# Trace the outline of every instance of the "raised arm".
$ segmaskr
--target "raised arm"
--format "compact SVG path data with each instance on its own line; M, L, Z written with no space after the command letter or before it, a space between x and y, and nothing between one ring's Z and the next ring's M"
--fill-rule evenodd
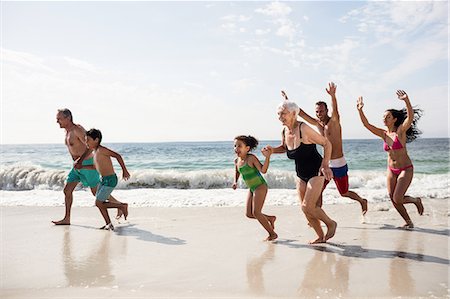
M413 121L414 116L414 112L408 96L406 92L402 90L397 90L397 92L396 93L399 99L404 101L406 105L407 111L407 116L405 120L403 122L398 128L401 132L405 132L410 128Z
M367 119L363 111L363 107L364 105L363 101L363 97L360 96L358 99L357 103L357 107L359 114L361 120L363 124L369 131L383 139L384 139L384 130L376 127L370 124Z
M130 175L126 167L123 159L121 155L107 148L102 146L101 148L104 154L117 159L118 162L122 169L123 174L122 175L123 179L126 180L130 177Z
M323 151L323 156L322 163L320 169L323 174L327 180L332 179L333 175L332 171L329 167L329 163L331 156L332 146L328 139L318 133L307 125L301 125L301 132L303 137L307 142L322 145L324 150Z
M330 81L328 89L326 89L327 93L331 96L332 108L332 113L331 118L334 119L339 120L340 116L339 114L336 96L336 91L337 87L335 83L331 82Z
M318 120L310 116L310 115L303 111L304 110L300 108L299 112L299 116L304 119L308 123L317 127L322 127Z

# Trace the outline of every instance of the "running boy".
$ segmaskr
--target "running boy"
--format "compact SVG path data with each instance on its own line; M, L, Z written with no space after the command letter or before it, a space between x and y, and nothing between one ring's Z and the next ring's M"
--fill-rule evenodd
M108 208L119 208L123 213L126 220L128 213L128 204L121 204L109 202L107 200L110 195L117 184L118 180L113 167L111 157L116 158L121 167L123 172L122 176L125 181L131 176L127 170L121 155L101 145L102 135L100 131L96 129L91 129L86 134L86 143L88 147L93 150L95 167L101 176L101 180L97 189L96 198L96 205L99 209L105 221L106 225L100 229L113 230L114 229L107 211Z

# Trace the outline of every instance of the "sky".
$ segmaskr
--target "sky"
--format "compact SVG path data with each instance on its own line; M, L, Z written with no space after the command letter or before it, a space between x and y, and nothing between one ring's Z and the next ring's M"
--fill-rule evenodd
M65 133L56 122L57 108L70 108L75 121L87 129L96 128L102 130L104 142L229 141L237 135L250 134L262 140L280 140L282 128L275 109L282 100L280 91L285 90L290 98L308 113L313 115L315 102L322 100L331 103L325 89L330 81L337 83L337 97L344 139L376 138L361 125L356 108L357 96L364 96L366 116L373 125L383 128L382 115L386 109L404 107L404 102L397 99L395 92L400 88L407 92L413 105L425 110L419 126L425 138L449 137L448 68L448 1L425 2L307 1L283 2L206 1L160 2L17 2L1 1L1 144L63 143Z

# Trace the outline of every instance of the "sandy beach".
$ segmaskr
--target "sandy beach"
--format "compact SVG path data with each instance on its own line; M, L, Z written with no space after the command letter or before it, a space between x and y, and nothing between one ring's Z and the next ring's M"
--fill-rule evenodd
M311 246L306 243L315 236L297 206L266 206L264 212L277 215L276 229L280 239L272 243L262 241L267 235L256 221L245 218L243 207L203 208L130 208L129 222L117 224L114 232L96 229L104 224L97 209L93 207L74 207L72 211L72 226L53 226L50 221L63 215L64 207L1 207L1 298L199 298L267 298L278 297L301 298L373 297L382 298L449 297L449 232L448 225L449 209L447 200L424 199L425 215L419 217L413 205L407 207L417 228L411 231L396 229L403 222L388 202L372 205L363 225L358 206L354 204L325 205L326 212L338 222L337 234L326 244Z

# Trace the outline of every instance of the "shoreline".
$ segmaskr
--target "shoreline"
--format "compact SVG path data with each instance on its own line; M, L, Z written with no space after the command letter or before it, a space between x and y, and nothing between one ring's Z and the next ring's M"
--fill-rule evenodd
M55 226L49 222L60 218L64 212L64 207L0 207L1 219L1 283L0 298L56 298L60 297L95 298L221 298L225 297L238 298L308 297L321 298L352 297L401 298L430 297L449 297L449 256L448 201L440 199L424 199L425 212L423 216L418 215L414 205L406 205L416 228L410 231L396 229L404 223L390 203L380 203L377 209L369 209L365 224L361 224L359 204L343 204L323 205L327 214L338 223L336 235L326 244L310 245L306 243L315 236L297 206L266 206L263 211L277 216L276 230L280 238L275 242L262 242L267 235L257 221L245 218L245 207L200 207L178 208L150 207L130 207L129 222L117 224L114 232L97 230L104 224L97 209L92 207L72 207L72 226Z

